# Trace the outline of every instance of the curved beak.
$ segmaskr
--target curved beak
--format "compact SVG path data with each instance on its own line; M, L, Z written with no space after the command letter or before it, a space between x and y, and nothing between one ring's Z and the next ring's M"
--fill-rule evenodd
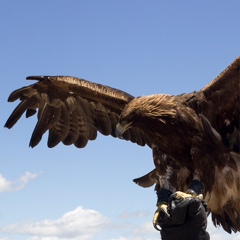
M122 138L122 136L126 130L130 128L131 124L131 122L129 123L118 123L116 126L115 133L118 138Z

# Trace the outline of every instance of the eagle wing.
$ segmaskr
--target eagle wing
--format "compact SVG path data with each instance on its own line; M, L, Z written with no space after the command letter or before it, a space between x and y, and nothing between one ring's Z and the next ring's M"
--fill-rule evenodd
M240 144L239 140L240 136L240 73L240 57L238 57L233 63L220 74L210 83L198 92L184 96L182 96L184 102L198 113L204 115L208 120L213 128L221 135L223 143L228 149L236 152L240 152Z
M19 99L20 102L6 122L5 127L12 128L25 112L27 118L33 116L36 112L38 119L29 144L32 147L36 146L41 140L44 133L49 131L48 140L48 147L53 147L61 142L66 145L74 144L76 147L81 148L85 147L89 140L95 140L98 132L104 135L110 135L116 138L115 129L120 114L125 105L129 103L134 97L127 93L113 88L73 77L61 76L30 76L26 80L38 80L34 84L16 90L10 94L8 101L12 102ZM123 139L128 140L142 146L148 143L142 132L135 128L131 128L123 135Z

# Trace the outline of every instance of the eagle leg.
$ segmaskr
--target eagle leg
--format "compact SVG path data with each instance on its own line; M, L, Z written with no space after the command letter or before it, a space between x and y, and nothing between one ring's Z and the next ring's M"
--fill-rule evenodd
M176 188L171 184L171 180L173 177L173 167L169 166L167 166L165 172L165 174L161 175L159 175L159 183L161 188L163 188L167 189L172 192L175 192L176 190Z
M204 184L200 181L200 177L198 172L199 171L195 170L192 181L191 182L189 185L188 190L187 189L186 193L190 194L195 197L201 194L203 194L205 188Z
M174 177L174 172L172 167L168 166L167 166L165 174L159 176L159 188L157 191L157 209L154 214L153 221L153 225L156 230L160 231L161 229L159 226L159 218L164 219L167 221L172 218L171 217L168 211L169 201L174 198L174 199L178 199L182 201L185 199L189 198L193 198L195 197L202 200L203 198L204 185L200 180L200 178L198 173L196 170L186 192L176 191L176 188L171 184L172 180Z
M170 178L171 179L173 175L173 171L172 167L168 166L167 166L165 174L159 176L159 189L157 189L157 205L156 203L157 209L154 214L153 221L153 225L156 230L160 231L160 229L158 226L158 220L160 216L160 213L162 216L163 214L165 219L170 219L170 216L168 212L168 201L170 197L176 190L176 188L174 188L170 182Z
M156 230L160 231L160 228L157 226L159 225L158 220L161 214L163 215L165 219L170 219L170 216L168 212L168 201L170 197L173 193L173 192L165 188L160 188L157 192L158 199L157 202L156 207L157 205L157 209L154 214L153 221L152 220L153 225Z

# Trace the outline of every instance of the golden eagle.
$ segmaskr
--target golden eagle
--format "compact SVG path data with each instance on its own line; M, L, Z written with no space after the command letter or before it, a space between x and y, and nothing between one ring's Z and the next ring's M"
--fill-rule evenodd
M9 97L8 101L13 102L19 98L20 102L6 122L5 127L12 128L25 111L27 118L37 113L38 120L30 141L30 146L34 147L39 143L44 133L48 130L48 147L54 147L60 142L66 145L74 144L78 148L84 148L89 140L95 140L98 132L104 135L109 135L127 140L142 146L147 145L152 149L154 162L156 169L141 178L135 180L140 186L147 187L156 183L158 187L164 187L182 191L186 190L192 179L199 179L205 186L204 198L207 203L215 225L221 225L228 233L240 231L240 141L240 56L230 66L208 85L199 91L175 96L163 94L159 94L148 96L135 97L125 92L113 88L74 77L62 76L29 76L26 80L37 80L35 84L13 91Z

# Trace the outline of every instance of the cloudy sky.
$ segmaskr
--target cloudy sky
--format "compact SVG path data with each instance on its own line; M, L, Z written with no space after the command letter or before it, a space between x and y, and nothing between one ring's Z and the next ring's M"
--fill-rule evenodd
M24 80L28 75L69 75L79 77L121 89L135 96L157 93L177 94L199 90L212 80L240 54L240 33L239 29L240 17L240 4L239 0L227 1L192 1L94 0L83 1L79 0L12 1L2 0L0 6L1 113L0 118L1 127L0 138L1 149L0 188L0 240L155 240L160 239L159 234L152 226L151 221L155 210L156 196L152 188L142 189L133 183L132 179L140 176L153 169L152 155L149 147L140 147L128 142L99 135L96 141L90 142L85 149L77 149L72 146L65 147L61 144L53 149L47 149L46 136L34 150L27 146L37 118L23 119L11 130L3 128L5 122L17 103L8 103L7 99L11 91L33 82ZM221 229L214 228L209 220L208 228L212 240L227 239L240 240L240 234L227 234Z

